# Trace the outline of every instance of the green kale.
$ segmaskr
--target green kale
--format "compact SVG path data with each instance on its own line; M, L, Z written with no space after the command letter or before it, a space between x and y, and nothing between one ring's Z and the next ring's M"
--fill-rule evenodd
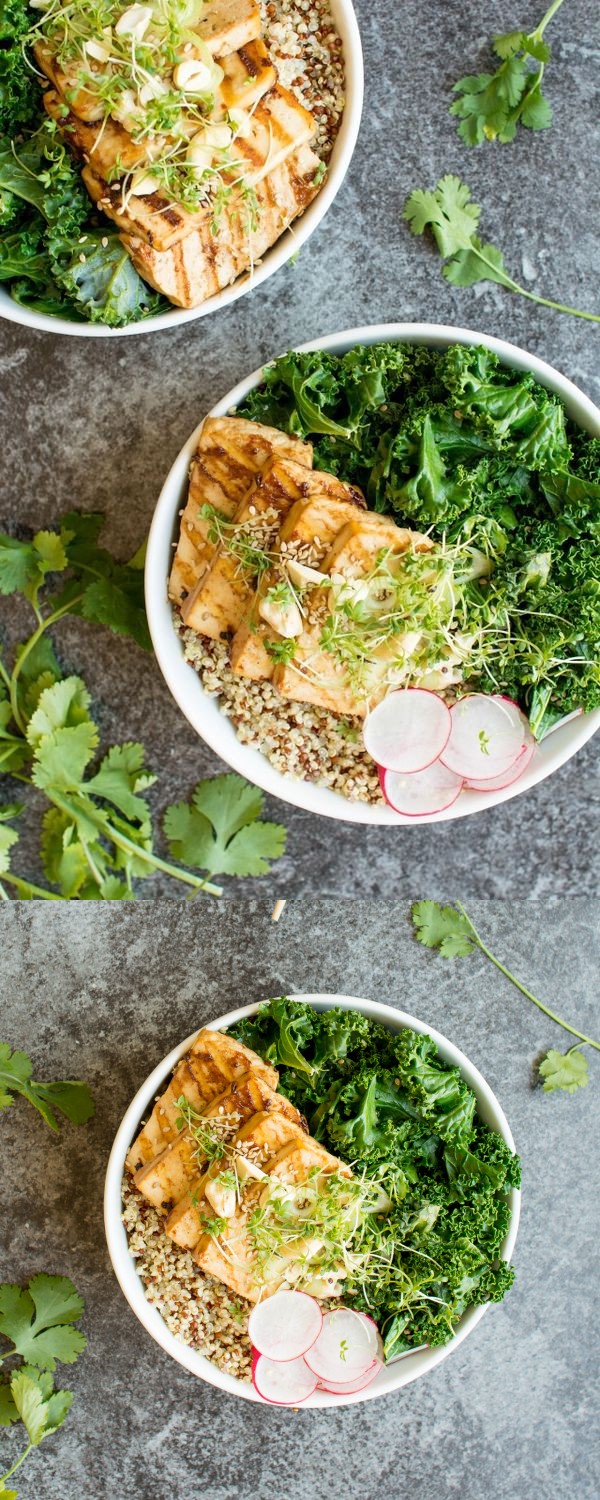
M13 300L48 314L115 327L138 321L158 312L167 304L141 279L116 233L96 226L96 219L78 169L53 120L44 119L37 129L16 143L7 136L0 138L0 192L10 226L16 217L15 227L0 239L0 280L8 282Z
M241 414L314 440L315 464L361 487L372 507L414 528L429 531L434 541L476 551L485 562L480 576L466 576L460 581L461 629L476 642L469 657L469 689L489 690L491 685L515 698L527 713L538 739L566 713L600 706L600 440L574 427L558 397L528 374L501 364L494 352L479 346L452 345L445 352L406 344L359 346L340 356L318 351L287 355L266 368L263 381L240 406Z
M27 0L0 0L0 132L12 134L33 123L40 110L40 91L34 71L25 64L23 53L23 40L31 27L31 12Z
M431 1038L405 1029L396 1035L358 1012L335 1007L319 1013L307 1004L279 997L261 1006L257 1014L234 1027L234 1034L280 1068L280 1086L309 1120L311 1132L367 1178L375 1180L387 1196L389 1208L368 1215L361 1227L360 1255L350 1268L344 1291L345 1301L370 1313L382 1328L387 1359L426 1343L433 1346L448 1342L466 1306L501 1299L512 1283L515 1273L499 1258L509 1225L508 1191L519 1184L520 1164L502 1139L475 1115L475 1097L457 1070L442 1061Z

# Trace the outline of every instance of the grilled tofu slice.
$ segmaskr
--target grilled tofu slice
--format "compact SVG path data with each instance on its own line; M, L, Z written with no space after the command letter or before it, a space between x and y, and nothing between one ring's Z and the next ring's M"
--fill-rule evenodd
M221 65L223 69L224 76L217 92L217 101L226 111L235 108L250 109L277 83L277 73L263 40L257 39L224 57Z
M190 1132L184 1130L149 1163L143 1166L135 1173L134 1182L146 1198L158 1208L177 1204L192 1187L198 1176L201 1163L198 1144ZM260 1073L253 1071L248 1072L209 1104L202 1114L202 1119L207 1122L214 1120L227 1124L226 1116L232 1116L234 1125L238 1127L257 1112L282 1110L294 1123L300 1123L300 1114L289 1101L271 1089Z
M196 1039L189 1054L180 1063L167 1088L155 1105L150 1118L130 1148L126 1161L129 1170L134 1172L153 1160L165 1146L179 1135L175 1122L179 1115L177 1101L183 1094L197 1112L202 1112L210 1102L225 1091L230 1083L243 1076L252 1068L273 1090L277 1087L278 1073L250 1049L224 1033L203 1028Z
M179 1131L175 1123L180 1114L176 1101L183 1095L199 1113L204 1109L208 1101L204 1095L188 1063L185 1059L178 1067L167 1089L156 1103L149 1119L131 1147L126 1159L127 1168L133 1173L153 1160L169 1142L177 1138Z
M429 538L419 533L397 526L394 522L373 512L365 516L353 518L340 530L323 562L323 569L332 576L338 575L350 579L361 578L367 575L375 565L378 554L385 550L394 555L408 551L411 547L419 551L430 551L433 545Z
M332 495L319 494L308 501L297 501L283 521L279 533L279 547L283 543L292 557L299 548L310 547L311 566L318 568L342 526L355 517L357 508L364 508L366 503L360 491L350 486L346 486L350 497L346 500ZM230 666L235 673L253 680L270 680L274 675L275 663L267 644L282 638L260 618L260 602L271 585L277 582L276 575L266 574L262 580L252 605L236 632L231 645Z
M192 1045L187 1059L194 1075L205 1091L206 1099L212 1099L224 1086L225 1082L239 1080L251 1069L272 1091L277 1088L278 1072L251 1049L227 1033L207 1028L202 1028Z
M158 252L167 252L195 230L214 239L215 212L212 198L195 209L187 209L159 186L155 192L132 196L119 181L111 185L101 176L97 158L89 161L82 173L88 191L105 214L114 221L120 230L141 239ZM249 138L238 138L235 143L235 166L223 170L223 180L232 184L233 198L225 207L222 218L239 217L243 206L233 186L243 175L248 185L256 186L268 173L273 174L288 157L306 143L314 131L314 120L288 92L276 85L252 113Z
M292 662L277 665L273 675L274 684L284 696L293 700L313 703L337 713L364 716L373 700L373 692L368 698L352 688L342 665L335 657L321 648L321 633L325 613L316 590L313 596L314 611L308 603L309 616L313 612L315 617L297 640L295 656ZM357 516L342 528L322 563L322 570L333 577L357 579L367 576L376 563L378 554L385 550L395 555L406 552L411 546L419 550L430 551L432 544L427 537L400 527L380 516L370 513L363 517ZM386 666L382 660L382 679Z
M201 40L215 58L226 58L239 50L249 48L260 38L261 28L260 10L256 0L212 0L195 29ZM72 110L81 120L93 122L103 120L104 104L91 92L82 87L79 80L80 64L76 59L66 67L58 64L51 43L42 38L34 44L33 51L37 63ZM88 65L91 72L102 78L106 66L90 59ZM251 53L250 62L253 70L257 58ZM232 73L225 68L226 77L233 77ZM195 55L192 49L189 55Z
M210 504L226 516L232 516L248 491L255 477L275 455L288 459L307 467L312 466L312 445L286 435L278 430L235 417L206 418L199 437L197 450L192 462L188 500L181 519L181 528L169 583L169 597L177 603L194 588L215 552L215 545L209 541L210 521L202 519L200 512L204 504Z
M102 120L104 113L104 104L92 92L81 87L78 78L80 66L77 60L65 67L61 66L55 57L51 46L45 39L41 39L34 44L32 49L37 63L61 97L68 105L73 114L83 121L97 122ZM97 74L100 80L103 74L103 64L90 61L89 66L90 72Z
M282 1110L260 1111L252 1116L240 1130L232 1143L232 1150L239 1150L241 1159L245 1156L250 1162L250 1169L255 1166L264 1177L270 1159L278 1154L284 1146L306 1140L306 1129L287 1117ZM204 1196L205 1179L199 1175L192 1187L166 1218L165 1231L181 1248L192 1249L197 1244L202 1232L199 1205Z
M189 308L199 305L236 280L241 273L252 268L314 198L319 190L314 180L320 160L306 144L290 155L284 162L261 179L256 186L257 213L255 225L249 224L247 210L243 202L232 197L222 214L214 233L208 223L188 234L166 251L159 252L138 235L123 234L122 240L136 268L146 281L178 307ZM86 177L86 184L95 200L103 196L104 187Z
M270 538L268 546L277 548L280 528L295 502L307 501L316 496L346 499L349 493L359 494L331 474L307 469L287 461L274 460L272 464L261 474L235 514L234 521L250 539L256 535L258 545L264 545L264 537ZM251 606L254 592L254 577L240 567L238 558L223 545L217 551L210 568L184 604L182 614L185 624L203 634L217 639L237 629Z
M296 1184L306 1181L313 1171L328 1173L337 1172L349 1178L352 1176L351 1169L338 1158L330 1153L318 1142L309 1136L303 1139L296 1139L285 1143L268 1164L267 1172L270 1178L276 1178L286 1184Z
M295 1285L309 1267L311 1259L321 1247L308 1237L297 1240L285 1250L272 1257L259 1275L255 1264L253 1243L248 1227L248 1219L267 1184L257 1184L245 1193L240 1207L219 1237L206 1233L200 1237L193 1252L194 1261L208 1274L216 1276L234 1291L253 1302L273 1294L282 1284ZM267 1180L277 1179L282 1185L295 1185L303 1183L315 1169L324 1172L340 1171L346 1176L351 1177L350 1169L310 1138L300 1143L290 1142L267 1165Z
M43 100L46 111L56 121L74 153L81 159L92 163L92 171L102 180L109 174L118 159L124 174L161 153L165 138L137 143L119 122L110 118L93 122L80 118L72 109L68 116L64 114L65 105L60 93L53 89L49 89L44 93Z
M194 29L209 49L213 57L222 58L242 48L259 37L261 30L261 19L259 6L255 0L212 0L208 8Z

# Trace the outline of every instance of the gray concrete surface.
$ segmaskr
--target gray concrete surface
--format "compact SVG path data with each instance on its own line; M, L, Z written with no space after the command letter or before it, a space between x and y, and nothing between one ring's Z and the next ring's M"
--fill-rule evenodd
M596 1321L600 1186L597 1151L600 1067L590 1052L590 1087L574 1096L546 1096L530 1087L530 1063L539 1049L565 1045L565 1036L477 955L449 962L420 948L410 935L405 902L304 902L291 902L277 926L264 903L235 903L226 909L157 903L151 917L146 907L4 907L0 911L2 1037L30 1052L38 1077L79 1076L90 1081L98 1105L94 1122L54 1137L23 1101L1 1116L3 1277L23 1281L42 1269L71 1275L85 1297L88 1350L73 1370L60 1369L60 1381L75 1390L75 1403L65 1428L31 1457L22 1471L21 1500L205 1500L376 1500L388 1494L402 1500L523 1500L527 1496L596 1500L600 1484L595 1372L599 1348ZM226 1008L294 988L350 992L404 1008L443 1030L481 1068L506 1110L524 1166L523 1217L515 1255L517 1283L503 1305L491 1308L473 1335L440 1368L401 1393L343 1411L297 1414L248 1406L195 1381L154 1345L130 1312L111 1272L103 1239L101 1208L103 1175L113 1134L134 1091L171 1045ZM600 939L597 904L580 899L549 908L537 903L472 903L471 914L492 947L538 994L584 1029L597 1030L597 979ZM16 1436L2 1436L2 1451L16 1453Z
M504 252L508 267L533 290L597 311L597 172L593 149L599 37L598 9L593 0L573 0L559 12L547 35L554 48L546 86L555 114L553 129L537 136L525 131L511 146L462 147L448 114L449 87L458 76L486 64L485 39L514 24L533 25L543 10L541 0L503 6L490 0L460 5L454 0L404 0L400 6L357 0L366 60L366 102L359 143L348 178L328 217L294 265L222 315L175 332L106 343L28 334L6 323L0 331L2 455L0 525L47 525L73 505L107 511L109 543L124 557L133 553L146 531L162 479L183 442L209 405L261 361L304 339L362 323L398 319L453 322L509 338L554 363L598 400L597 328L487 286L460 291L443 282L436 252L410 235L400 219L405 196L416 185L431 186L447 170L463 175L483 209L482 229ZM466 895L540 895L556 890L592 894L598 889L598 761L591 744L570 765L525 798L448 828L376 832L338 827L279 805L290 831L289 853L277 882L294 895L320 887L327 895L411 890L413 880L433 891L440 868ZM217 768L215 760L184 722L150 658L89 626L64 624L59 635L66 663L84 673L98 701L104 738L144 738L166 802L188 793L198 775ZM19 864L35 874L33 836ZM0 604L6 631L13 625L12 605ZM146 894L179 894L155 882Z

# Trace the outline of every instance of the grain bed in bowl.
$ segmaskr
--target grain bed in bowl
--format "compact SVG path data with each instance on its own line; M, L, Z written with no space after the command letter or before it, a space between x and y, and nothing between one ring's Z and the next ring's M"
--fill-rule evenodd
M203 1355L224 1372L242 1381L249 1381L251 1370L251 1346L246 1330L250 1304L235 1295L221 1282L203 1272L194 1262L190 1253L181 1249L164 1231L164 1219L136 1188L126 1173L122 1183L123 1223L128 1237L128 1248L145 1291L148 1302L157 1308L170 1331L175 1337Z
M288 778L312 782L341 794L349 800L381 805L383 801L376 765L362 746L362 722L360 718L343 717L305 703L295 703L283 698L271 682L255 681L238 676L230 669L228 644L203 637L183 625L177 609L173 611L174 624L182 639L185 659L197 672L204 691L217 697L220 711L230 719L240 741L259 750L277 770Z
M278 72L281 84L291 90L302 104L314 115L317 125L314 149L325 161L329 159L340 124L345 102L345 85L343 52L341 39L335 27L328 0L262 0L261 11L265 38Z

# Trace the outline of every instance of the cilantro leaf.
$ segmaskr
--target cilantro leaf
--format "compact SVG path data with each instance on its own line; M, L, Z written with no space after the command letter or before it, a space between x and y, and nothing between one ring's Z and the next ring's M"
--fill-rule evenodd
M458 131L463 141L470 146L478 146L485 140L507 143L515 138L519 124L537 132L547 128L552 124L552 110L542 91L542 81L546 63L550 60L551 49L543 39L544 29L563 0L556 0L531 34L516 30L493 38L493 50L502 61L496 71L462 77L452 88L457 97L449 112L460 120Z
M111 748L102 761L98 772L87 783L87 791L110 801L127 817L144 821L148 813L147 804L139 794L155 783L156 777L147 773L144 768L145 753L142 744L128 742Z
M490 281L541 305L594 322L600 322L600 314L590 313L539 295L521 286L507 272L501 251L492 244L482 242L476 234L481 210L471 199L470 188L450 173L439 180L433 192L415 188L404 203L403 216L413 234L423 234L428 227L444 260L443 275L450 283L460 286L470 286L481 281ZM539 100L534 95L531 108L535 111L539 108Z
M165 814L164 827L173 857L210 875L227 874L241 877L268 873L271 861L277 859L285 849L286 835L283 827L260 820L265 800L259 790L248 785L233 772L197 784L191 802L171 805Z
M21 810L17 805L0 806L0 876L10 870L10 849L18 842L19 834L17 830L9 826L7 820L15 816L17 812Z
M482 209L471 201L470 189L456 176L447 173L438 183L433 192L415 189L407 200L403 215L408 222L413 234L422 234L426 227L430 227L441 255L446 258L471 245Z
M411 913L417 940L425 946L436 949L445 957L467 956L474 950L475 942L469 920L452 906L443 907L434 901L421 901L414 904Z
M582 1087L586 1087L589 1080L587 1059L579 1050L570 1049L564 1054L550 1048L538 1067L538 1072L544 1080L543 1089L545 1093L560 1090L573 1093Z
M70 1326L82 1316L85 1305L69 1278L42 1273L32 1278L27 1289L8 1283L0 1284L0 1333L13 1344L13 1352L21 1355L27 1363L42 1370L54 1371L57 1361L73 1363L86 1346L87 1340L81 1332Z
M59 1127L55 1112L56 1109L74 1124L84 1123L94 1115L94 1104L87 1085L79 1081L70 1080L46 1083L38 1083L32 1080L32 1062L25 1052L18 1051L12 1052L8 1044L0 1041L0 1109L14 1103L14 1094L20 1094L36 1108L53 1131L57 1131Z

